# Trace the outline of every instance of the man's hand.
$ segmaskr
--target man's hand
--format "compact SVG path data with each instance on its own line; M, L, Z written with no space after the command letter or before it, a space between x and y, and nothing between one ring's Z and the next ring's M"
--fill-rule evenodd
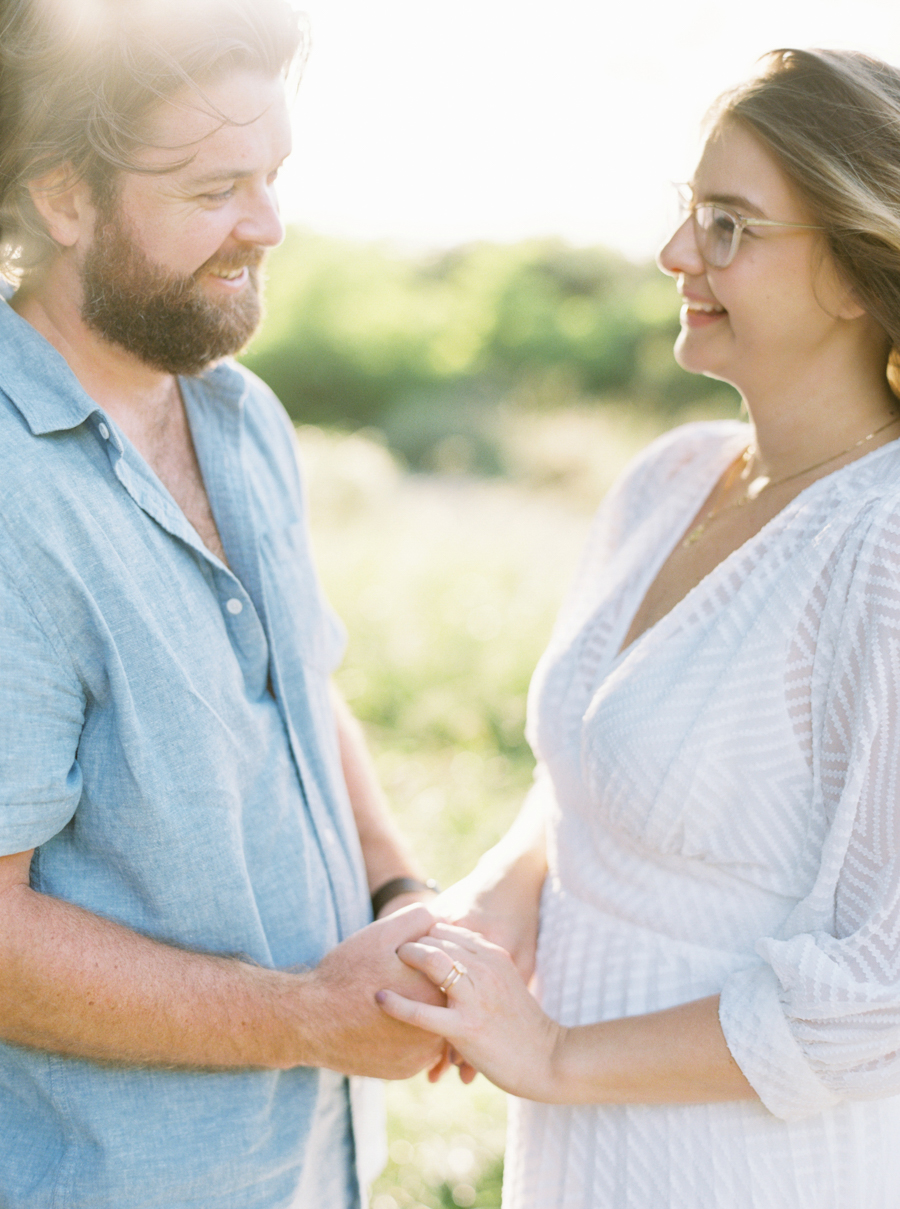
M374 996L382 987L389 987L409 998L443 1006L445 998L426 977L404 964L397 955L398 947L427 933L436 920L422 905L414 905L367 926L332 950L310 974L304 977L303 1018L298 1021L304 1053L312 1053L312 1060L304 1064L322 1066L348 1074L358 1074L390 1079L407 1078L437 1061L444 1047L440 1038L390 1018L377 1005Z
M417 905L363 929L328 954L316 968L302 973L273 970L233 958L193 952L160 943L63 901L29 889L30 851L0 858L0 1037L12 1043L89 1059L126 1065L223 1069L325 1066L341 1072L395 1078L408 1076L438 1060L442 1042L423 1031L391 1019L377 1007L373 995L384 985L412 998L442 1005L444 998L424 976L401 963L395 950L426 933L435 921L426 908Z

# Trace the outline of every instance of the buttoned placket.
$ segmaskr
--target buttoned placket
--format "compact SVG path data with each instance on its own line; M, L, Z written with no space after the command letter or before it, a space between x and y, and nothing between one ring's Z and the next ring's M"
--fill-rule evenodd
M249 594L235 573L208 549L167 490L133 446L126 442L112 420L99 411L95 415L96 430L109 456L113 472L135 503L170 535L189 546L207 564L231 646L240 665L251 696L260 696L265 690L268 677L269 651L264 625Z
M247 489L241 453L243 415L241 403L234 407L223 406L220 400L212 409L190 382L182 385L186 410L194 437L195 447L212 509L230 560L252 598L266 634L269 627L259 549L256 542L241 545L237 537L244 528L237 518L247 515L252 506ZM308 757L283 690L277 645L270 644L269 674L271 687L285 723L309 820L321 853L332 891L339 931L342 938L357 930L366 919L361 917L358 895L353 892L360 874L347 837L342 837L320 790L318 779L309 766ZM201 436L198 412L205 407Z

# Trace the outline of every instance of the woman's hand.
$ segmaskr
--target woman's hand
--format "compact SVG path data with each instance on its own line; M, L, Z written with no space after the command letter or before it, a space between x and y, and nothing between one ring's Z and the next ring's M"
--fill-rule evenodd
M547 869L545 829L547 807L543 791L547 780L544 776L529 793L517 818L505 836L480 859L474 870L438 897L429 907L438 918L479 933L508 952L525 982L529 982L534 972L538 931L541 892Z
M428 934L397 949L402 962L421 972L447 996L447 1007L416 1002L390 991L377 991L375 998L385 1012L403 1022L443 1036L460 1055L502 1089L521 1097L548 1103L678 1104L759 1099L728 1049L718 1018L718 995L649 1013L567 1028L548 1018L527 989L506 951L465 929L437 922Z
M437 918L480 934L509 953L524 982L530 982L535 966L541 890L547 868L545 840L545 808L536 784L509 831L494 847L483 855L475 869L428 905ZM457 1064L462 1082L470 1083L477 1072L448 1044L441 1059L429 1072L429 1080L435 1083L452 1064Z
M445 1037L460 1056L504 1090L521 1097L545 1101L557 1100L556 1064L567 1030L553 1021L539 1008L507 951L467 929L440 923L418 941L402 945L397 953L406 964L423 973L447 995L447 1008L415 1002L391 991L379 991L376 998L383 1010L394 1018Z
M509 954L526 985L534 974L539 920L539 901L541 878L508 875L501 880L488 879L480 866L427 905L438 919L479 934Z
M428 905L437 918L479 934L508 953L526 985L534 973L539 921L539 897L543 871L539 863L536 871L520 865L499 876L483 863ZM429 1082L437 1082L451 1065L457 1065L462 1082L468 1084L475 1078L476 1070L448 1045L440 1061L428 1073Z

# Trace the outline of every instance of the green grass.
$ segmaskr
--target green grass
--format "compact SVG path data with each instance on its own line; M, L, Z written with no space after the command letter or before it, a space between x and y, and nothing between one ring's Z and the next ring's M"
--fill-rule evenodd
M585 511L505 482L403 475L384 448L360 436L340 438L307 429L300 432L310 473L317 562L329 596L348 627L350 642L337 682L366 727L382 784L430 873L445 885L464 874L513 818L530 779L533 761L523 734L527 685L581 546L589 519Z
M625 461L660 430L661 423L618 407L504 415L504 457L515 478L486 480L405 474L378 440L299 429L308 478L317 562L329 596L349 628L349 648L337 681L366 728L378 771L395 813L430 873L446 886L468 871L513 819L530 782L533 762L523 734L527 685L571 576L594 508ZM373 1209L439 1209L455 1205L491 1209L499 1205L505 1113L504 1097L482 1078L463 1088L453 1072L434 1087L422 1077L388 1087L391 1162L373 1189Z

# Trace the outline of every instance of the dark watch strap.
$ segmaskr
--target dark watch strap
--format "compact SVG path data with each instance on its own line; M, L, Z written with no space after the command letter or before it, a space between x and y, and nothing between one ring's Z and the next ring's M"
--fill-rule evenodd
M409 877L397 877L386 882L375 891L372 896L372 906L373 918L377 918L381 910L390 900L403 894L424 891L431 891L435 893L440 893L440 887L434 879L429 879L425 881Z

